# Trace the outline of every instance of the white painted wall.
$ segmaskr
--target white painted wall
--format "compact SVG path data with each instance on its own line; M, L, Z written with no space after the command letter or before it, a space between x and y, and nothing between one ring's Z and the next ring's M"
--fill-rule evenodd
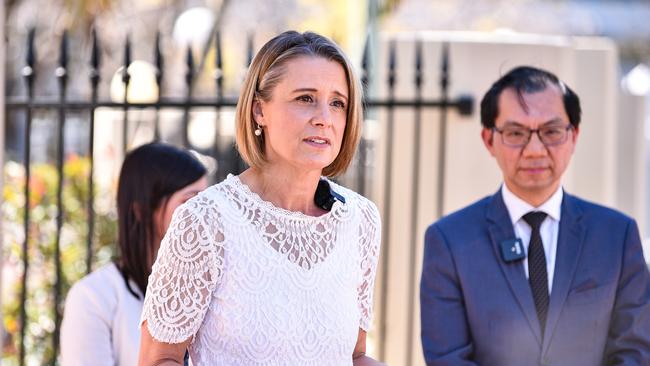
M645 118L647 111L646 96L636 96L623 92L619 95L619 116L617 120L616 127L618 134L617 184L618 188L616 192L616 207L627 214L635 218L643 237L648 237L646 202L648 193L647 160L645 152L647 147L647 142L644 131L645 127ZM645 255L646 260L650 259L650 253L646 247Z

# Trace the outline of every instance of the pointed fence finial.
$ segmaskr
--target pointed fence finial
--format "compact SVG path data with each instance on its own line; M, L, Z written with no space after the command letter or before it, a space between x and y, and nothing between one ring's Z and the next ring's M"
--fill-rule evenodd
M33 85L35 77L36 51L34 43L35 37L35 28L31 28L28 33L27 46L26 60L26 64L22 70L22 74L25 79L27 87L27 91L30 98L33 96Z
M186 71L185 78L186 84L188 88L192 86L194 75L194 59L192 51L191 45L188 45L186 53Z
M156 82L160 90L160 86L161 88L162 81L164 74L164 61L161 48L161 35L160 31L157 31L155 41L154 60L156 68Z
M60 47L59 64L55 71L55 75L59 81L60 88L62 92L65 90L67 82L67 76L68 54L68 34L65 30L61 39Z
M214 76L217 87L217 94L220 98L223 94L223 71L222 50L221 39L219 30L215 35L215 72Z
M365 43L364 48L361 65L362 67L362 75L361 79L364 95L366 95L369 84L369 70L370 64L369 66L370 54L370 36L368 36Z
M390 88L394 87L396 80L396 44L395 40L391 40L389 46L389 63L388 82Z
M422 66L423 62L422 49L422 40L416 41L415 54L415 79L414 81L417 89L421 88L423 80L423 70Z
M93 29L91 37L92 37L91 59L90 62L90 78L93 90L96 90L100 79L100 74L99 70L101 62L101 58L99 48L99 44L97 34L95 29Z
M122 75L122 81L125 85L127 87L130 81L130 76L128 70L128 68L131 63L131 43L130 36L127 36L125 44L124 53L124 57Z

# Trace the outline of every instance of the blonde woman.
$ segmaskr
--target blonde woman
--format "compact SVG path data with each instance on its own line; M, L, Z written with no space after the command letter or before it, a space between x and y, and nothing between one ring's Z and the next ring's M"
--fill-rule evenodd
M376 365L380 364L365 356L366 334L371 322L373 290L380 242L380 219L375 205L359 195L326 179L343 173L352 160L360 135L362 111L359 82L343 52L330 40L317 34L288 31L279 35L263 46L253 61L242 89L237 108L237 146L250 168L238 176L231 176L189 201L177 211L162 244L150 278L142 316L140 365L181 365L186 348L194 365Z

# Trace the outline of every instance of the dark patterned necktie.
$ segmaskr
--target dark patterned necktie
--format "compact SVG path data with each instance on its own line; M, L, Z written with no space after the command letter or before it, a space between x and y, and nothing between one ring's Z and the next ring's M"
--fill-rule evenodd
M528 249L528 259L529 279L537 314L539 320L542 337L544 336L545 326L549 303L548 279L546 258L540 232L540 227L547 215L544 212L534 211L526 214L522 217L531 227L531 237Z

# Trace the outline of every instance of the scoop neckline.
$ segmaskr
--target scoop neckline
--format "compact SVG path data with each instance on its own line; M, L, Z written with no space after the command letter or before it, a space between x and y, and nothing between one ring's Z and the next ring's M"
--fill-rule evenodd
M294 211L279 207L269 201L265 200L255 192L252 191L248 185L241 181L238 175L228 174L227 181L231 181L237 189L238 188L244 194L249 197L259 205L267 210L287 216L292 218L310 221L318 221L326 219L333 215L336 212L338 212L342 204L340 201L335 201L331 209L323 214L318 216L311 216L299 211Z

